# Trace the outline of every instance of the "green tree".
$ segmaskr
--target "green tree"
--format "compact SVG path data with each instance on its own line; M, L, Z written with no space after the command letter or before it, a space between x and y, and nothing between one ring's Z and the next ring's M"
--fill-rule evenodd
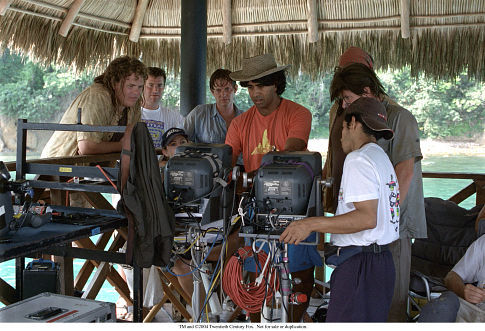
M5 51L0 60L0 76L2 80L2 88L0 91L0 113L12 118L24 118L30 121L39 122L57 121L59 116L76 95L80 93L84 88L92 82L92 76L85 74L78 75L66 68L56 67L51 66L44 68L23 58L18 55L12 54L8 51Z
M416 78L411 77L410 67L395 71L379 71L378 74L388 94L401 105L411 111L416 117L422 137L440 138L453 137L470 137L484 133L485 126L485 84L469 79L465 72L453 80L433 80L422 75ZM71 101L93 81L93 76L87 73L77 74L67 68L52 66L42 67L17 54L12 54L7 48L0 58L0 114L15 118L25 118L30 121L57 122ZM313 116L311 138L319 138L328 137L329 111L331 104L329 97L329 89L333 74L329 73L313 82L308 75L301 74L295 78L288 78L286 89L282 96L303 105L311 111ZM166 106L174 108L180 107L180 76L169 73L162 102ZM239 87L235 100L238 107L244 111L253 105L246 88ZM215 101L208 87L209 79L207 77L206 102L211 104Z
M401 105L411 111L416 117L422 136L434 138L457 137L472 137L478 134L483 134L485 113L485 84L469 79L464 72L453 80L441 80L437 81L430 78L426 78L422 75L413 79L410 74L410 67L397 71L380 72L379 76L382 80L388 94Z

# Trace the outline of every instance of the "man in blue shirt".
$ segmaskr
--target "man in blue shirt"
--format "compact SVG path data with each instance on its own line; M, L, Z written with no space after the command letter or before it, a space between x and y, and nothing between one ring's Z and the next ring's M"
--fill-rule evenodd
M237 90L237 84L229 76L231 71L223 69L218 69L210 76L210 90L216 101L216 104L205 104L196 106L186 117L184 125L184 129L190 141L197 143L201 143L224 144L227 130L232 120L237 116L243 113L234 103L234 97Z

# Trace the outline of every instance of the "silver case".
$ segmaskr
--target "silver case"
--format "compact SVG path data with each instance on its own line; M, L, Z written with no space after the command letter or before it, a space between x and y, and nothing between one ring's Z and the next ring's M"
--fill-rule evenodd
M26 299L0 309L0 323L16 322L35 323L57 322L55 323L83 322L89 323L96 322L116 322L116 307L114 303L98 301L45 292ZM42 320L31 319L28 315L49 307L55 307L63 309L63 312Z

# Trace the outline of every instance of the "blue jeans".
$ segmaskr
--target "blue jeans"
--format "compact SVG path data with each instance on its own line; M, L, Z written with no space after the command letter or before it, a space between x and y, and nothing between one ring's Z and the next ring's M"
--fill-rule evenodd
M454 292L448 291L443 293L440 297L432 300L423 306L419 317L417 322L455 322L456 318L460 305L458 297Z

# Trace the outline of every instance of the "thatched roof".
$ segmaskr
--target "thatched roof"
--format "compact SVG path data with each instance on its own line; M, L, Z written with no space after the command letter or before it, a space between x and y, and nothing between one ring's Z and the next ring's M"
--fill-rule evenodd
M373 55L377 66L396 68L410 64L413 73L423 72L432 77L453 77L467 67L470 75L485 81L485 0L217 0L207 0L207 71L211 72L218 67L239 69L242 58L266 52L274 53L279 63L290 64L293 74L299 71L310 73L315 78L333 69L340 54L349 46L360 46ZM0 46L21 50L42 61L74 65L79 69L94 67L103 68L114 57L125 54L141 57L146 64L166 67L169 71L178 72L180 64L180 0L42 0L0 0L0 42Z

